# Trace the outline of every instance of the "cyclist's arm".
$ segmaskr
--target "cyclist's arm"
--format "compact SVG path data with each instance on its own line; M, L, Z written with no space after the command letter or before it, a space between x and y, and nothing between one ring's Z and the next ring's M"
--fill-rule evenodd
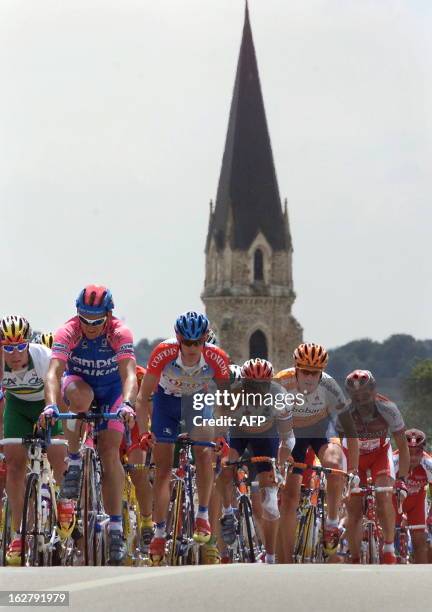
M47 405L52 404L56 404L60 407L61 391L61 378L66 368L67 362L57 358L52 358L50 363L45 382L45 401Z
M129 358L125 358L118 361L119 373L121 378L123 391L123 401L129 402L134 406L137 395L138 386L136 376L136 363L135 359Z
M398 432L393 432L394 440L399 451L399 477L405 478L408 476L410 463L410 457L408 445L407 440L405 434L405 430L402 430Z
M339 414L339 421L343 434L347 441L347 448L348 456L347 461L348 472L357 471L359 463L359 445L358 436L352 416L349 412L344 412Z
M152 406L151 395L160 378L161 377L147 372L143 377L136 401L136 411L138 426L141 434L148 431L150 418L151 420Z

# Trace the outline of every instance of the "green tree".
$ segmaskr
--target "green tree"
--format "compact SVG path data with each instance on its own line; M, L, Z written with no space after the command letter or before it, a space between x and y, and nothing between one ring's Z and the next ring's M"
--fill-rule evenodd
M406 401L404 411L407 426L422 429L428 436L430 442L432 442L432 359L425 359L415 364L403 385L404 395Z

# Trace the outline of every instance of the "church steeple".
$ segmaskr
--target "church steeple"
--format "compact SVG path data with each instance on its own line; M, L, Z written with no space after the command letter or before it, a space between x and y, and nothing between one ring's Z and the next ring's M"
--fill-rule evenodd
M243 33L232 100L229 121L214 213L210 221L206 247L207 252L213 236L218 249L223 249L229 239L231 249L248 249L260 230L274 251L292 248L285 227L265 111L250 21L248 5L246 1ZM227 233L227 226L231 209L233 226L229 237Z
M301 342L302 328L291 313L295 297L292 274L292 246L287 204L282 208L274 164L250 22L248 6L246 1L244 25L221 171L215 205L210 205L209 225L206 246L206 273L202 296L212 328L216 331L220 345L229 353L234 363L240 364L252 357L269 358L277 370L291 365L293 349Z

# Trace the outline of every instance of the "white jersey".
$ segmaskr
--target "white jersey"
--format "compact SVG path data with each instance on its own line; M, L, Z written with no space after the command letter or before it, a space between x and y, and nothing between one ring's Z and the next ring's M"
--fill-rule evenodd
M294 424L294 428L302 428L312 426L330 417L335 417L342 412L346 410L348 403L341 389L335 380L324 371L315 391L310 393L302 392L298 387L297 379L295 373L295 368L289 368L278 373L275 378L284 387L286 391L296 395L295 402L292 409Z
M292 422L292 408L285 389L279 384L271 381L268 391L261 394L245 391L240 383L233 388L234 396L239 399L238 406L230 415L236 419L236 429L240 428L244 435L251 433L262 433L272 428L274 424L280 421L287 421ZM265 421L260 425L254 426L249 417L260 416L265 417Z
M32 343L29 344L29 362L27 366L21 370L12 371L5 362L2 383L3 388L16 397L25 401L39 401L44 399L44 385L51 357L51 350L43 345Z

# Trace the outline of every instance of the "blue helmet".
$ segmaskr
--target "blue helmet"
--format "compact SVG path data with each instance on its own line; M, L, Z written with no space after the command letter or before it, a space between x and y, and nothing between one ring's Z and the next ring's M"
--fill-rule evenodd
M103 315L114 308L113 298L110 290L103 286L88 285L80 293L76 301L76 306L78 311L83 314L92 315Z
M209 322L206 316L193 311L189 311L178 316L175 325L175 333L187 340L197 340L206 334L209 326Z

